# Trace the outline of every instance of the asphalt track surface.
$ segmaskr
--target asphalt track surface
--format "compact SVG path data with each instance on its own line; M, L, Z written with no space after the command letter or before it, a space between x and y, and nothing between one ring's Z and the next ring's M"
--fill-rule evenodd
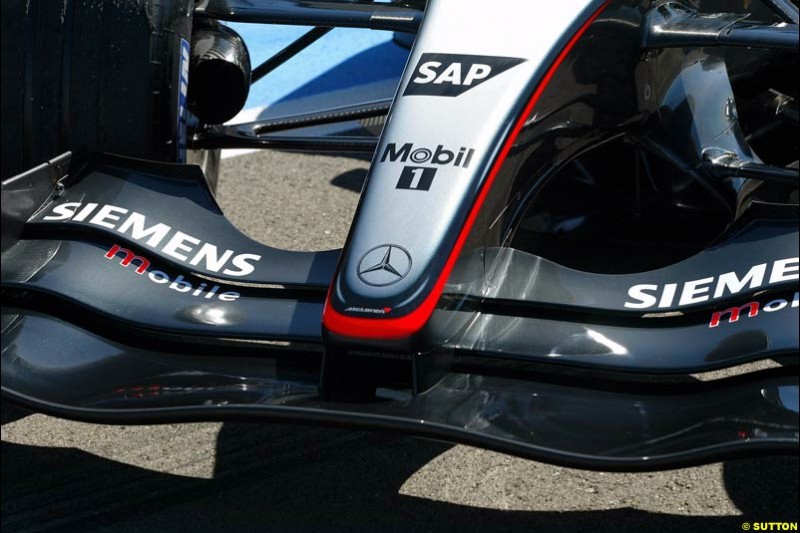
M129 427L88 425L29 413L2 402L2 532L51 530L92 532L215 531L420 531L499 532L742 531L743 521L798 521L798 458L784 457L735 461L682 470L639 474L594 473L560 468L468 447L379 434L303 426L224 424L201 424ZM263 242L294 249L319 249L343 243L368 162L356 159L262 153L224 160L219 199L231 219L242 230Z

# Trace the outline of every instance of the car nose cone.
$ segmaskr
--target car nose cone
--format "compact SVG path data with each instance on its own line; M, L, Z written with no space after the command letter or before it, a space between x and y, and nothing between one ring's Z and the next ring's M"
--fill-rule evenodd
M403 248L396 245L387 244L374 247L363 255L358 266L358 277L365 283L372 286L387 286L398 282L404 278L410 270L412 261L409 253Z

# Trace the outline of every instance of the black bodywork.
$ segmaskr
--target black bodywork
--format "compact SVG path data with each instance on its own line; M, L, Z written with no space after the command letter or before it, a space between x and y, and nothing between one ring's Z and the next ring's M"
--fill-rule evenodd
M209 420L272 420L380 429L471 444L558 464L602 470L653 470L763 453L798 452L798 281L786 275L699 303L644 310L625 305L629 288L645 284L661 287L728 273L743 275L761 263L788 273L798 254L797 141L781 141L789 150L770 152L771 136L795 132L797 118L753 138L763 127L757 109L792 109L764 100L764 89L796 65L797 24L776 36L758 25L741 26L747 45L764 48L744 58L711 37L744 19L732 14L721 31L683 6L615 2L599 17L556 75L514 145L433 314L423 331L404 341L351 340L322 330L321 318L342 251L292 252L268 247L244 236L224 217L198 168L102 155L72 160L68 154L2 183L2 384L4 397L58 416L103 423L145 423ZM252 146L325 151L370 151L377 141L357 121L387 112L386 102L344 109L336 122L323 113L240 127L213 126L194 132L195 147ZM413 5L397 6L397 14L357 2L340 13L317 3L304 12L320 25L374 26L414 32L422 15ZM274 15L231 2L205 2L195 16L236 20ZM209 249L203 257L163 245L178 233ZM757 63L764 74L760 85L746 75ZM740 106L741 117L724 114L730 101ZM250 271L246 258L247 254L263 258ZM708 144L726 147L723 153L707 153ZM720 378L714 370L737 368ZM653 97L640 98L646 85Z

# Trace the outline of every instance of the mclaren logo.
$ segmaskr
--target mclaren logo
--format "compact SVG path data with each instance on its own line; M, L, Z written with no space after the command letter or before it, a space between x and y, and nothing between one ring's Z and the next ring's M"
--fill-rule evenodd
M526 61L520 58L436 53L424 53L420 57L413 74L404 92L404 96L413 95L428 95L433 96L456 97L498 75Z
M403 279L411 269L411 258L408 252L400 246L385 244L372 248L362 256L358 266L358 276L366 284L379 287L393 284Z

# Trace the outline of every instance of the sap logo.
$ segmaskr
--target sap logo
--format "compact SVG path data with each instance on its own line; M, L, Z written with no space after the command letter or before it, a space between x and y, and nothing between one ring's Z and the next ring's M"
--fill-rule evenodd
M470 55L429 53L424 53L420 58L412 76L404 92L404 96L413 95L422 95L456 97L473 88L525 61L519 58Z

